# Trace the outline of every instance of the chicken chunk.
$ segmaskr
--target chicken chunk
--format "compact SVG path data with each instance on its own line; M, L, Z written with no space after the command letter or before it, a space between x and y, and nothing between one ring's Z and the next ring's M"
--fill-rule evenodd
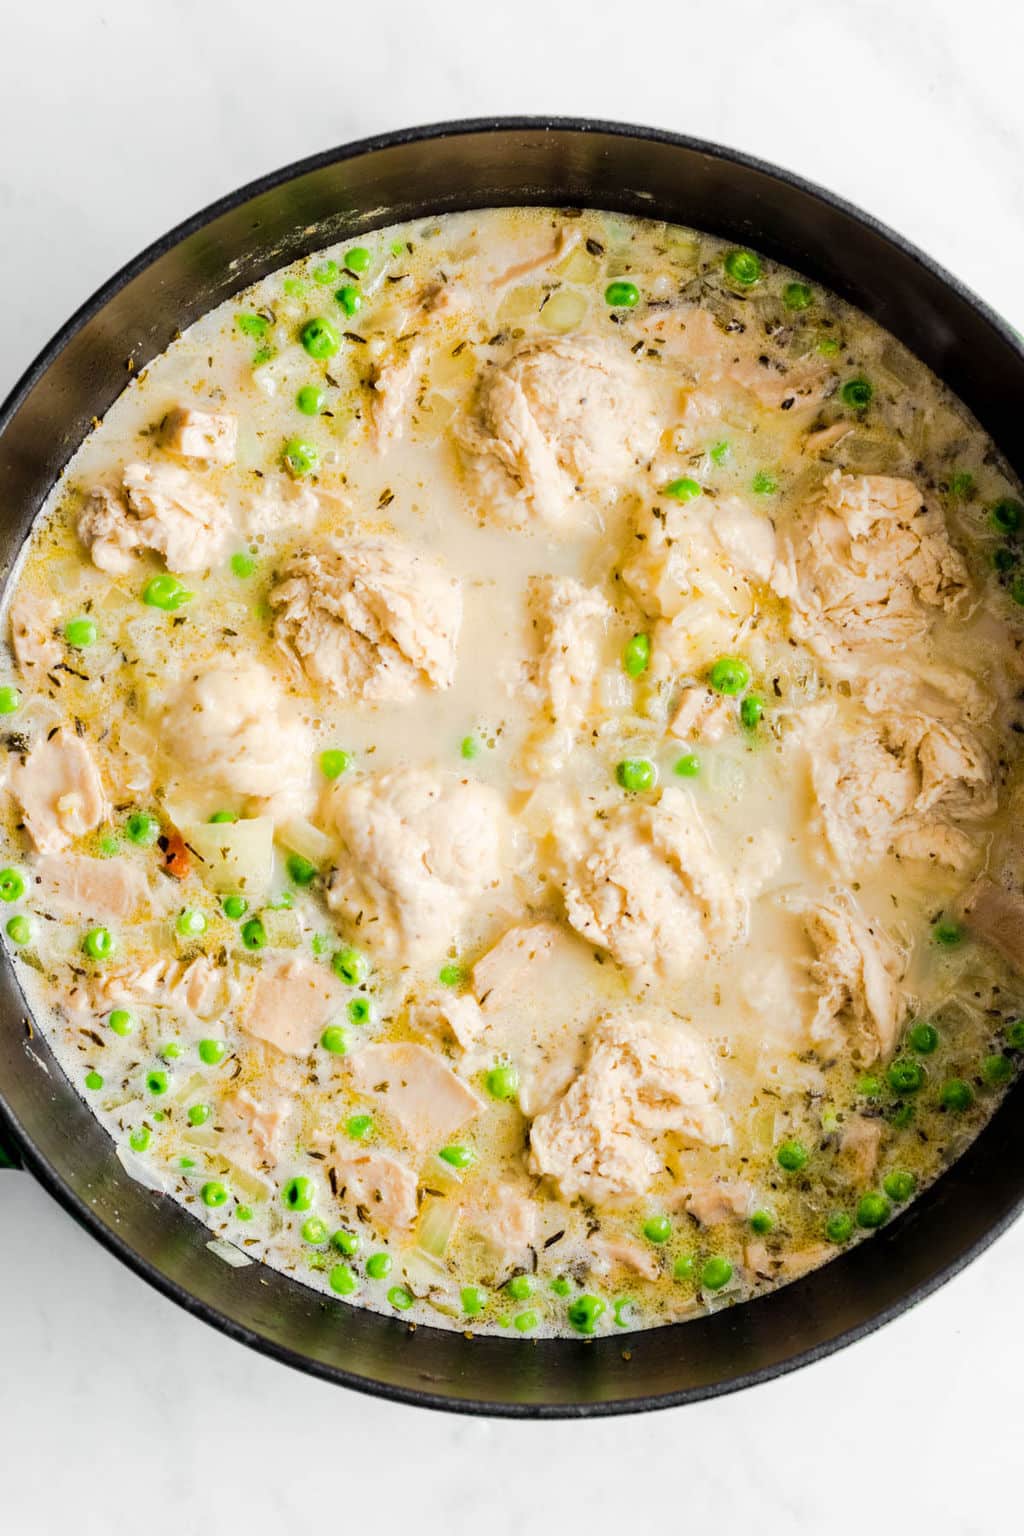
M291 1098L262 1084L259 1098L245 1086L223 1100L224 1116L228 1123L225 1128L230 1132L233 1124L257 1151L264 1162L276 1160L283 1150L284 1131L290 1118L293 1106Z
M606 339L567 337L526 344L503 365L486 372L480 380L473 417L462 429L460 443L472 490L482 518L521 528L538 523L549 530L574 529L587 522L583 496L611 497L634 468L650 459L660 434L648 388L627 349Z
M100 858L65 853L42 856L35 867L41 884L41 896L48 909L61 915L83 919L94 917L129 919L150 905L150 889L145 874L139 865L124 857Z
M514 1005L529 971L535 963L549 953L559 936L559 929L552 923L543 922L527 926L517 926L508 930L497 944L484 954L473 967L472 978L474 991L484 1012L494 1012Z
M421 341L413 340L396 346L394 352L375 365L371 378L372 393L370 415L374 436L378 446L401 438L411 407L415 400L417 386L422 375L426 358L426 347Z
M88 746L71 728L61 727L48 738L37 743L10 771L9 788L21 808L26 828L37 850L45 854L60 853L74 839L94 830L106 818L108 807L99 771Z
M712 657L728 650L753 612L757 587L768 583L775 565L776 537L772 523L736 496L716 499L643 507L637 515L633 540L621 570L623 582L646 614L657 620L652 663L653 676L697 669Z
M117 576L131 571L136 553L152 549L164 557L168 570L181 574L203 571L219 563L225 556L234 530L227 506L188 470L175 464L135 463L124 467L122 499L103 487L96 489L78 523L78 535L90 552L95 566Z
M360 939L384 959L406 963L445 953L473 904L502 880L505 810L497 793L486 786L409 768L346 785L339 781L328 795L325 815L344 849L329 885L328 904L358 928Z
M787 557L777 565L772 582L780 595L790 600L792 632L824 659L841 658L849 648L903 644L923 634L933 614L954 611L969 589L965 562L951 544L941 513L928 505L912 481L890 477L845 475L836 470L826 479L821 496L806 507Z
M656 1256L650 1246L623 1234L609 1235L600 1234L590 1239L590 1246L597 1262L596 1266L600 1273L608 1274L618 1270L628 1270L646 1280L655 1280L660 1272Z
M258 973L240 1018L240 1027L250 1036L262 1040L287 1054L303 1058L309 1055L317 1043L324 1027L339 1004L341 989L330 970L301 958L266 963Z
M556 815L552 829L557 853L556 871L570 924L589 942L607 950L641 984L682 978L710 952L735 942L745 922L745 901L716 858L692 797L685 790L666 789L657 804L614 804L599 816L568 808Z
M848 1049L856 1063L867 1065L891 1055L911 1002L900 986L906 961L892 940L878 925L869 925L848 901L837 897L832 903L806 907L803 918L805 931L814 951L808 974L818 994L811 1026L811 1039L817 1050L836 1055Z
M735 1218L744 1218L750 1216L755 1204L755 1193L752 1187L743 1180L716 1179L691 1181L684 1192L683 1207L701 1226L708 1227L716 1226Z
M258 493L245 502L242 515L245 531L250 536L274 535L291 530L311 531L320 513L320 497L313 489L287 475L265 475L261 480Z
M393 702L409 699L419 686L448 689L454 680L462 607L460 584L431 557L390 536L356 535L299 554L286 565L268 598L276 614L274 633L287 654L295 658L313 683L324 686L342 700Z
M532 577L529 588L529 609L539 649L529 668L529 682L539 702L543 724L528 747L531 769L549 774L561 768L572 749L575 737L591 718L599 703L599 684L613 610L600 593L569 577Z
M640 324L644 335L666 361L683 367L699 386L699 393L718 410L745 394L767 409L814 407L822 399L830 367L820 353L809 349L803 356L784 359L765 350L760 327L725 329L709 309L690 305L652 310Z
M973 857L977 845L959 823L981 821L995 811L996 799L991 762L979 741L968 730L922 716L881 716L853 735L839 734L831 744L814 743L811 751L812 781L822 826L831 853L843 873L851 873L877 862L890 851L909 859L926 859L960 869Z
M536 1200L527 1191L507 1182L483 1184L475 1190L473 1199L462 1207L464 1224L487 1245L499 1270L517 1266L526 1266L538 1240L538 1208Z
M200 788L242 798L253 815L265 814L278 821L308 809L313 741L308 728L289 711L273 673L258 662L245 656L226 657L189 676L171 697L159 720L162 745L173 771L190 791Z
M179 457L212 465L228 465L235 461L238 432L238 418L231 412L208 412L180 405L167 414L162 424L162 436L165 447Z
M484 1021L477 999L468 993L460 994L445 988L429 991L410 1007L408 1017L410 1029L429 1039L467 1051L475 1046L484 1027Z
M98 996L102 1005L112 1007L135 1004L167 1008L175 1012L184 1012L207 1022L221 1017L237 998L238 985L229 968L201 955L192 961L181 959L161 959L143 967L136 967L105 978L99 983Z
M9 621L12 647L16 663L24 675L31 678L37 673L46 673L62 659L63 649L57 631L61 615L60 608L54 598L20 587L9 607Z
M883 1120L855 1114L844 1126L840 1138L840 1161L856 1186L863 1187L873 1182L879 1158L884 1129Z
M595 1030L583 1069L557 1103L534 1120L530 1132L530 1161L533 1172L552 1180L565 1200L581 1197L597 1205L643 1194L664 1166L655 1140L667 1132L687 1144L721 1145L729 1141L728 1121L717 1104L718 1080L707 1048L694 1033L678 1022L660 1024L619 1014L604 1021Z
M417 1214L417 1177L411 1169L395 1158L382 1152L365 1151L352 1153L333 1160L333 1166L339 1201L353 1208L365 1208L368 1219L382 1233L406 1231L413 1225Z
M718 693L702 685L690 685L682 690L668 726L669 733L679 740L715 744L737 725L739 717L738 701Z
M399 1128L406 1140L419 1152L440 1148L458 1130L481 1112L483 1105L477 1094L448 1067L438 1054L421 1045L401 1042L394 1044L377 1044L364 1046L350 1057L351 1082L357 1092L378 1097L380 1107Z

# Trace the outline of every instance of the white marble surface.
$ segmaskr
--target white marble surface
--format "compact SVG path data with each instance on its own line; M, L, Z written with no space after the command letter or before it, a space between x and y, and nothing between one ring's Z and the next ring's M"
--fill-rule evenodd
M908 233L1022 326L1019 255L1024 245L1024 99L1019 82L1024 16L1000 0L817 0L732 0L712 8L675 0L534 0L297 7L264 0L52 0L0 8L0 395L73 307L120 263L187 213L245 180L306 153L393 125L492 112L589 113L685 130L759 153L820 180ZM397 1532L553 1532L585 1526L593 1536L661 1523L687 1531L860 1534L866 1522L951 1536L988 1536L1013 1520L1024 1397L1024 1348L1018 1328L1024 1225L912 1315L837 1358L741 1397L642 1419L542 1426L456 1420L356 1398L257 1358L179 1312L116 1265L22 1175L0 1176L0 1527L19 1536L285 1532L313 1522Z

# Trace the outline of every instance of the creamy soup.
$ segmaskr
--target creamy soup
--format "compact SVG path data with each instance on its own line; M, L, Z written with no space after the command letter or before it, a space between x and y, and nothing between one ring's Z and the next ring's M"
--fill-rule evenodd
M8 596L3 687L5 933L35 1018L131 1172L192 1210L227 1263L265 1262L337 1300L445 1327L517 1337L614 1333L698 1316L798 1277L897 1216L976 1134L1016 1072L1024 1035L1014 957L1021 905L1007 830L1019 809L1016 744L1024 723L1018 490L975 421L920 363L864 316L765 259L690 230L589 211L494 210L391 228L281 270L200 320L132 383L76 454L39 518Z

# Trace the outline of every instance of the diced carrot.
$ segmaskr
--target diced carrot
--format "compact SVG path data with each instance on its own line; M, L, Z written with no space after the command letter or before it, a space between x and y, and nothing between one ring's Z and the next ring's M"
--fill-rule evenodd
M169 873L177 879L182 880L188 876L191 870L191 857L187 846L179 833L172 831L167 838L167 846L165 852L165 865Z

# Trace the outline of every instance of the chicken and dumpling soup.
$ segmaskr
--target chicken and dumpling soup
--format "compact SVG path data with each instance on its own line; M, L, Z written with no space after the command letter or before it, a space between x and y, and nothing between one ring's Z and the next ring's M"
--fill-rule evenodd
M992 443L936 379L876 324L790 272L692 230L589 211L489 210L388 229L281 270L199 321L132 382L79 450L40 515L8 595L4 672L4 931L35 1017L131 1173L190 1208L228 1262L263 1261L338 1300L441 1326L508 1335L605 1334L695 1317L799 1277L889 1221L967 1145L994 1109L1024 1053L1019 852L1024 505Z

